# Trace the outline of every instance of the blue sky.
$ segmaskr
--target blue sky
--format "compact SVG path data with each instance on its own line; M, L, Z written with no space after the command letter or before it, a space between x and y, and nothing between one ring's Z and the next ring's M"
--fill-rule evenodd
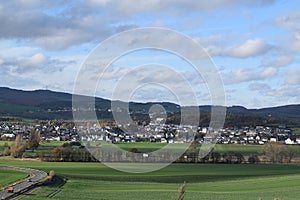
M268 107L289 104L299 104L300 94L300 69L299 65L300 41L300 1L274 0L214 0L210 1L156 0L143 1L127 0L122 1L104 0L57 1L47 0L9 0L11 1L0 1L0 86L29 90L38 89L48 89L67 92L72 92L81 66L91 51L96 48L99 43L113 35L133 28L158 27L172 29L190 37L201 45L213 60L224 84L226 100L226 105L240 105L250 108ZM168 66L183 76L192 87L199 104L210 104L210 92L201 78L194 74L193 69L183 61L165 52L142 50L123 57L116 61L107 72L96 92L97 96L111 98L115 83L139 65L153 62ZM152 87L148 85L144 88L140 87L132 92L132 100L139 101L177 101L173 97L171 92L161 87ZM149 72L158 80L162 79L179 84L175 77L167 74L160 75L158 67L152 67L158 70Z

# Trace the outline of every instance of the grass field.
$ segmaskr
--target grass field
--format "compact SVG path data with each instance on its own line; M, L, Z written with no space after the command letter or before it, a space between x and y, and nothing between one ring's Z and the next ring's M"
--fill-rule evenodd
M8 158L0 158L0 165L4 165L28 167L39 169L47 172L53 169L57 175L68 180L63 186L57 185L44 187L38 190L34 190L32 194L21 199L86 199L131 200L158 200L175 199L180 185L185 181L187 182L185 199L244 199L248 200L261 198L268 199L280 198L285 200L296 199L300 196L300 165L291 164L289 165L268 165L264 164L256 165L192 164L173 164L161 170L155 172L144 174L130 174L117 171L109 168L99 163L69 163L29 161L25 161Z
M0 188L1 188L7 185L16 181L27 177L28 175L28 174L21 172L8 170L2 169L0 169Z
M214 147L214 151L219 153L222 154L230 152L238 152L245 156L248 156L252 154L263 155L263 150L264 146L262 145L251 145L231 144L216 144ZM131 148L137 148L139 152L150 152L161 148L165 146L165 144L157 143L120 143L116 145L125 150L127 150ZM290 145L289 148L293 148L292 149L295 153L295 157L300 157L300 145ZM170 150L175 150L179 148L183 148L182 145L178 144L174 144L170 145Z

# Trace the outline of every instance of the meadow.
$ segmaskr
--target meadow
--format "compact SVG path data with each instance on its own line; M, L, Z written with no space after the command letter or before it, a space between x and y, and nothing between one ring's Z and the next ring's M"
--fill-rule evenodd
M45 162L26 160L20 160L3 157L0 160L0 165L4 165L28 167L43 170L47 172L53 169L58 176L66 180L66 184L59 184L49 185L35 190L30 194L21 199L87 199L129 200L176 199L178 189L183 182L186 181L186 194L185 199L260 199L269 199L280 198L285 200L292 199L297 199L300 195L300 165L292 164L265 164L247 165L243 164L239 165L231 164L173 164L161 170L149 173L135 174L130 174L114 170L107 167L100 163L74 163L52 162Z

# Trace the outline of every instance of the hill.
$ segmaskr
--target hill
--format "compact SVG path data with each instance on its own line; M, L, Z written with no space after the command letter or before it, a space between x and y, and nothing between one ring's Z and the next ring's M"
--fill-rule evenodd
M45 120L50 119L72 119L72 94L47 90L25 91L2 87L0 87L0 116L11 116L24 118ZM227 107L227 116L226 121L238 121L250 124L254 121L263 121L263 120L281 124L285 123L296 124L300 123L300 105L287 105L283 106L257 109L250 109L240 106L235 106ZM167 102L154 102L144 103L130 102L129 105L130 110L135 119L139 120L148 119L148 111L151 106L155 104L160 104L165 108L169 116L180 115L180 106L176 104ZM112 119L112 115L110 111L112 101L98 97L94 99L97 110L97 114L100 119ZM211 106L208 105L204 106L199 106L203 123L208 120L209 122ZM80 96L84 99L86 97Z

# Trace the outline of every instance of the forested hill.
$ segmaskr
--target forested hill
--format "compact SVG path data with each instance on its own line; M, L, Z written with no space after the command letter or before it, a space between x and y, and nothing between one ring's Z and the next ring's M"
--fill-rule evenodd
M72 94L47 90L26 91L0 87L0 116L11 116L35 119L72 119ZM262 120L271 120L282 123L287 122L295 122L300 123L300 104L298 105L288 105L275 107L256 109L249 109L239 106L235 106L227 107L227 121L231 119L234 120L251 120L255 119ZM130 102L130 109L136 119L143 118L147 115L147 112L153 104L160 104L166 109L168 113L177 113L180 111L180 107L174 103L162 102L138 103L134 102ZM111 119L112 117L110 111L111 105L111 101L103 98L96 98L95 101L98 117L102 119ZM199 106L200 112L208 115L211 109L211 106Z

